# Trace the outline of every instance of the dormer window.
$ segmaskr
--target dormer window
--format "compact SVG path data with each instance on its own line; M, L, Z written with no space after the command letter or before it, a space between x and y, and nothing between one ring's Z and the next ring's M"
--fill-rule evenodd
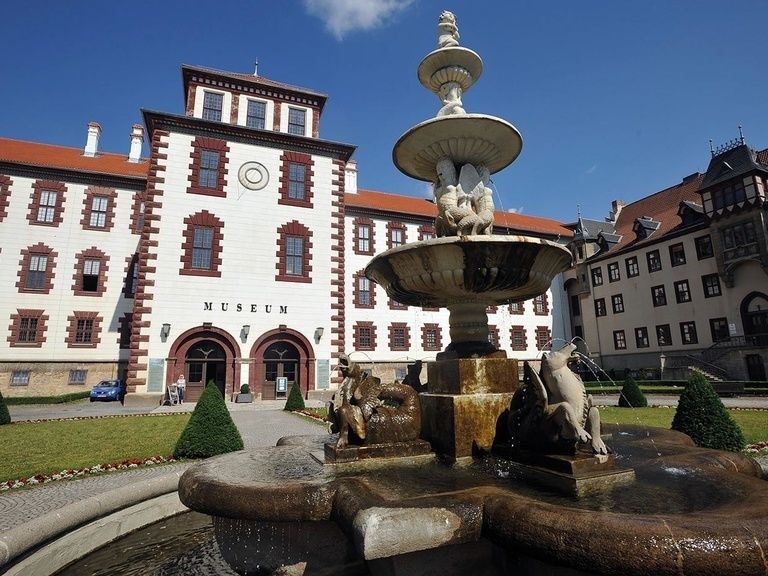
M246 126L250 128L265 129L266 111L266 103L262 101L250 100L248 102L246 121Z
M203 112L202 116L203 120L221 121L223 105L223 94L212 92L204 92Z
M288 123L287 130L289 134L304 136L306 132L305 130L306 124L306 110L294 108L289 108Z
M648 216L644 216L636 219L633 225L633 231L636 235L638 239L644 239L650 237L652 233L658 229L660 225L660 222L656 221L652 218Z

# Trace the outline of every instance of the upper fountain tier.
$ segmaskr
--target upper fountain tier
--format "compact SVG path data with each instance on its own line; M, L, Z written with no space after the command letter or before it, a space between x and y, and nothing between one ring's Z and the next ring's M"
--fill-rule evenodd
M436 94L443 104L436 117L421 123L407 131L397 142L393 151L393 160L398 169L407 175L417 179L433 182L439 182L438 161L448 158L457 166L472 165L479 171L483 168L490 174L497 172L512 163L520 153L522 146L521 135L514 126L502 119L482 114L466 114L461 100L463 93L469 89L482 74L483 66L480 56L471 50L458 45L459 34L454 15L444 11L438 22L438 48L423 59L418 68L418 79L426 88Z

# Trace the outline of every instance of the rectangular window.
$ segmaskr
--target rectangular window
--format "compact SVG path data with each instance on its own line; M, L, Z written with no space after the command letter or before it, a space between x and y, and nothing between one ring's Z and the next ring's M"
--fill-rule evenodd
M603 284L602 271L600 267L591 269L592 282L593 286L599 286Z
M286 236L286 274L299 276L303 275L304 245L304 238L300 236Z
M488 341L491 344L496 348L500 347L499 346L498 337L498 332L497 328L489 326Z
M599 317L605 316L607 312L606 313L605 298L594 299L595 315Z
M687 280L682 280L674 283L677 304L678 303L690 302L691 298L689 284Z
M509 312L510 314L519 315L524 313L524 307L523 302L514 302L510 304L509 305Z
M394 228L390 230L390 242L392 247L399 246L403 244L403 230L398 228Z
M368 278L364 276L360 276L358 279L358 304L362 306L367 306L371 305L371 299L370 282Z
M100 260L85 259L83 266L82 285L82 290L88 292L94 292L98 291L99 278L100 264Z
M19 321L19 328L17 342L20 343L31 343L33 344L37 342L37 335L39 318L34 317L22 317Z
M194 227L193 240L192 261L190 266L194 269L211 269L212 259L213 237L213 228L209 227Z
M723 241L723 247L727 250L735 248L742 248L745 246L756 242L755 228L753 222L749 221L740 223L721 230Z
M211 92L205 92L204 97L202 118L205 120L221 121L223 104L223 94Z
M106 224L106 220L108 203L108 198L100 196L93 196L91 206L90 227L95 228L104 228Z
M293 108L289 108L288 125L288 133L291 134L303 136L306 134L305 130L306 110Z
M525 327L521 326L514 326L510 328L511 345L513 350L518 351L525 351L527 348L527 342L526 331Z
M684 248L682 243L680 243L669 246L670 260L672 268L673 267L686 264L686 260Z
M615 282L620 280L620 276L619 263L615 262L608 264L608 272L609 282Z
M654 250L647 253L647 261L648 269L649 273L660 271L662 267L659 251L658 250Z
M695 322L691 321L692 322L681 322L680 327L682 343L685 344L697 344L698 342L696 329Z
M656 332L658 345L661 347L664 346L671 346L672 342L670 326L669 324L665 324L656 326Z
M721 288L718 274L716 273L702 276L702 281L705 299L706 298L716 297L721 295Z
M393 348L398 349L404 349L406 345L405 328L401 327L394 327L392 330L392 342Z
M49 190L42 190L40 193L40 201L38 209L37 222L49 223L53 223L54 219L58 192Z
M664 306L667 304L664 285L659 285L651 288L653 303L654 307Z
M624 313L623 294L618 294L611 297L612 301L612 308L614 313Z
M69 385L85 385L87 376L87 370L69 370Z
M546 315L549 313L548 308L548 302L546 293L533 298L533 302L534 314L539 315Z
M710 319L710 324L711 334L713 342L730 341L730 334L727 319L723 317L724 318L718 318Z
M11 386L26 386L29 384L30 376L30 370L13 370L11 376Z
M211 150L201 150L201 160L198 181L198 186L202 188L212 188L216 189L218 186L218 168L220 156L219 152Z
M626 266L627 276L631 278L631 277L635 277L639 275L639 267L637 257L633 256L634 257L627 258L625 262Z
M360 224L362 225L358 225L358 240L357 244L358 252L363 252L365 253L370 252L370 241L371 227L368 225L364 225Z
M648 331L646 327L639 327L635 329L635 334L636 344L637 348L649 348L649 342Z
M263 129L265 128L266 111L266 103L259 101L249 100L247 109L246 126L250 128Z
M360 326L358 329L358 344L359 348L368 349L372 347L372 332L370 327L364 326Z
M433 349L437 347L437 333L436 329L427 329L425 332L425 341L427 349Z
M538 350L543 350L550 347L551 344L550 331L547 327L537 327L536 332L536 341Z
M289 163L289 176L288 197L297 200L305 200L305 181L306 167L304 164L296 163Z
M570 299L571 307L571 314L575 317L580 316L580 300L578 295L572 295Z
M29 268L26 280L26 289L43 289L45 286L45 275L47 268L47 255L39 255L31 254L29 262Z
M613 332L614 342L614 346L616 350L621 350L626 349L626 339L624 330L618 330Z
M700 260L712 257L714 256L712 241L710 235L704 235L706 236L699 237L695 239L695 243L697 254L698 259Z
M93 336L93 319L78 319L76 323L75 342L80 344L85 343L91 343Z

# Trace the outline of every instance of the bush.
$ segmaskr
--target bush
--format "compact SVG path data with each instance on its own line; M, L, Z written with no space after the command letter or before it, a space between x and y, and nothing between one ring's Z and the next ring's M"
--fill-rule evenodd
M672 424L672 429L677 430L689 435L698 446L720 450L739 451L745 447L745 441L742 431L729 414L712 386L701 373L694 373L689 380L687 385L680 398Z
M234 451L244 449L242 438L230 415L221 392L213 381L209 381L175 447L173 455L177 458L205 458Z
M55 396L26 396L10 397L6 399L6 405L17 405L60 404L81 400L89 397L91 391L84 391Z
M11 420L10 414L5 401L0 391L0 425L10 424Z
M248 384L242 384L240 389L240 393L243 394L248 394L250 393L250 389Z
M645 407L648 405L647 400L637 383L630 375L624 381L623 387L620 393L618 406L623 407L635 408L638 407Z
M299 386L297 382L294 382L290 390L284 409L286 411L296 411L305 409L305 405L303 397Z

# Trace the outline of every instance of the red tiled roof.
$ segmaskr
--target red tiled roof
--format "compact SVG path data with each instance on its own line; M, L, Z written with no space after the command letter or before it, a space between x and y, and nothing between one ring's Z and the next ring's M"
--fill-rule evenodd
M678 214L679 206L682 201L690 201L701 205L701 196L697 193L705 174L699 174L683 182L624 206L618 216L614 233L623 237L605 256L612 256L617 252L632 245L640 245L657 240L681 224L681 219ZM637 241L636 234L632 231L636 218L649 217L660 223L660 227L647 238Z
M55 168L97 174L104 174L134 178L147 178L148 162L145 158L137 163L129 163L126 155L110 153L100 153L94 157L84 157L82 148L75 148L2 138L0 138L0 162L4 162L49 168Z
M381 211L420 217L433 218L438 214L435 204L430 199L359 189L357 193L348 193L344 196L347 207ZM551 219L521 214L496 211L494 225L504 227L523 232L567 237L569 238L573 235L573 231L567 228L561 223Z

